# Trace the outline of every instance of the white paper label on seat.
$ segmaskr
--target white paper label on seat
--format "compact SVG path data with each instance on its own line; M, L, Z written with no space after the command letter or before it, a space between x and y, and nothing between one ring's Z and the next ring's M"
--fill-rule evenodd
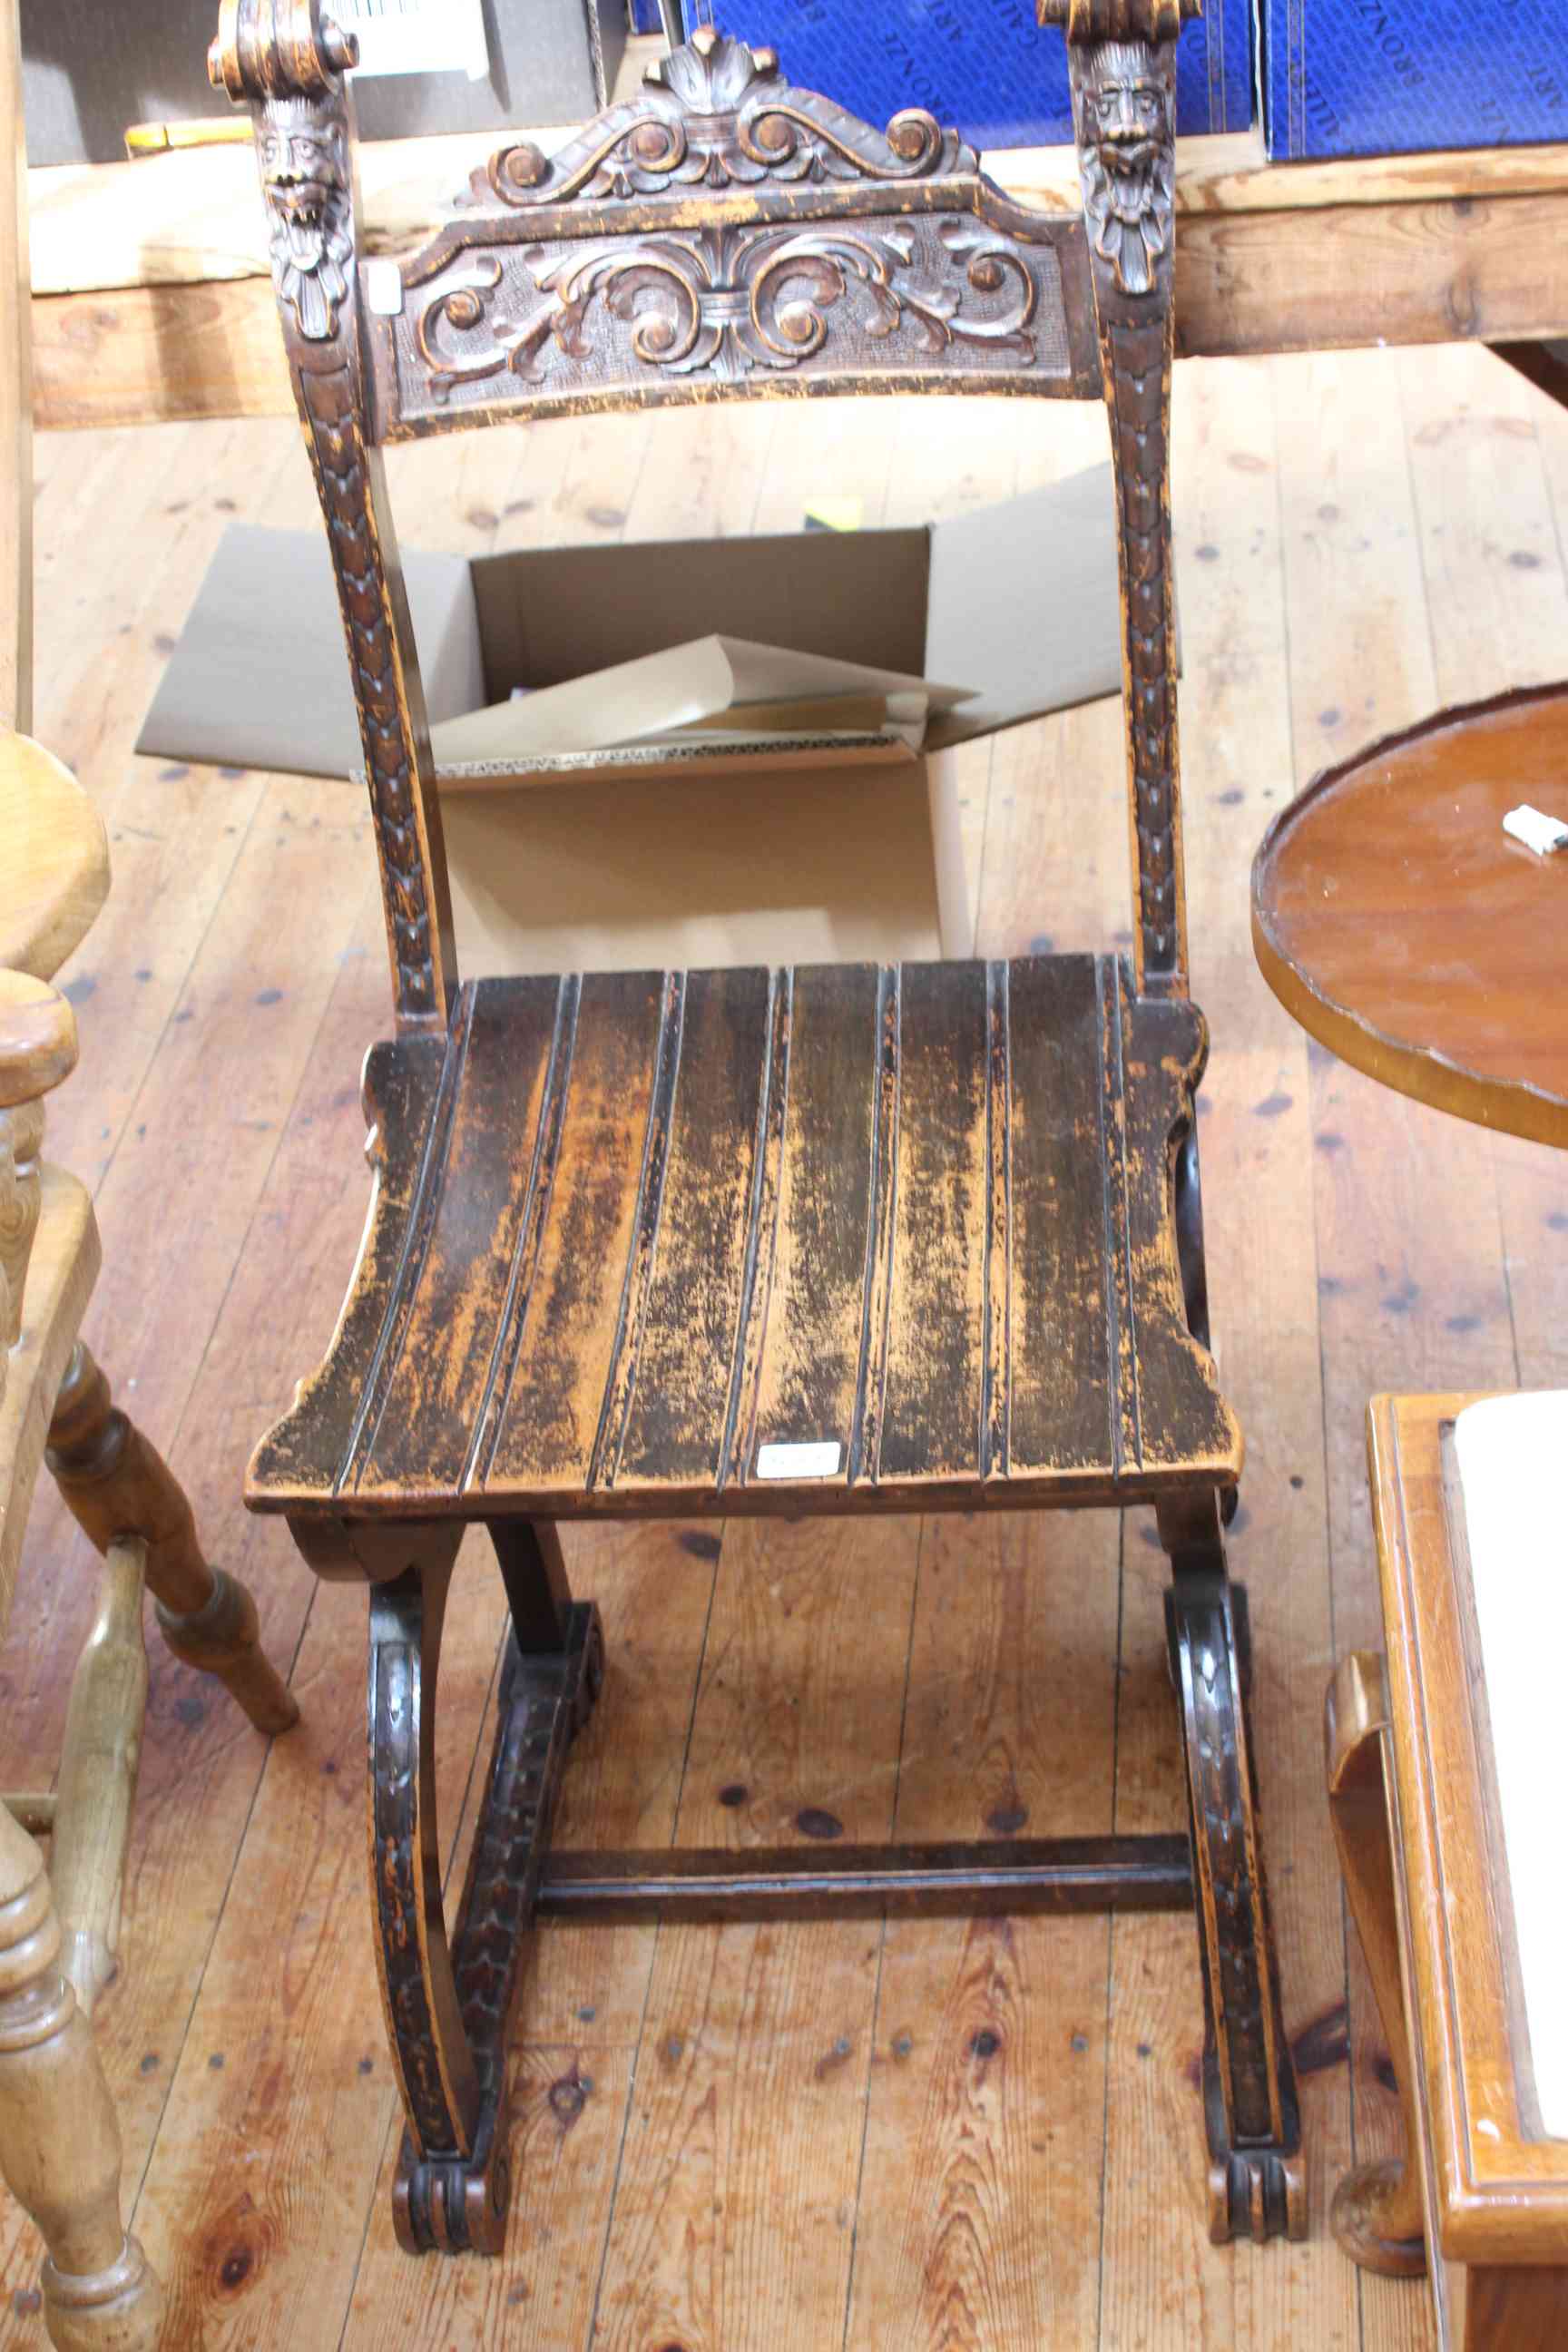
M482 79L490 68L482 0L335 0L332 13L344 30L358 36L360 49L359 73L368 76L462 71L471 79Z
M1568 844L1568 822L1548 815L1528 803L1521 803L1505 814L1502 822L1504 831L1540 856L1560 851Z
M839 1471L843 1449L837 1442L770 1444L760 1446L756 1458L755 1475L763 1481L831 1477Z
M1568 1969L1568 1877L1563 1870L1562 1787L1548 1760L1563 1718L1563 1659L1568 1655L1568 1521L1563 1508L1563 1464L1568 1456L1568 1391L1544 1391L1486 1400L1458 1416L1455 1432L1526 2023L1542 2127L1550 2137L1568 2139L1568 2005L1563 1994Z

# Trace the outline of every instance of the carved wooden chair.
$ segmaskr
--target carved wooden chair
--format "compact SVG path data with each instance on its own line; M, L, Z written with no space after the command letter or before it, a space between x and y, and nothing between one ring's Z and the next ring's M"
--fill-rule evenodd
M162 2332L163 2293L121 2215L119 2125L88 2021L116 1969L121 1898L148 1685L142 1622L144 1584L153 1590L165 1641L184 1662L219 1675L259 1730L285 1730L299 1711L259 1647L256 1607L246 1589L205 1564L187 1499L164 1464L120 1409L78 1335L100 1265L92 1200L75 1176L42 1162L44 1097L69 1075L78 1055L74 1013L51 980L96 920L110 887L108 846L100 815L68 770L26 735L31 708L30 381L25 229L12 211L19 178L0 174L0 250L22 250L23 268L0 277L0 436L14 457L0 575L0 1636L8 1620L32 1492L46 1460L70 1509L105 1558L97 1614L73 1677L56 1786L0 1799L0 2174L44 2237L43 2317L58 2352L153 2352ZM24 162L16 0L0 0L0 113Z
M412 258L362 260L355 245L347 37L313 0L226 0L211 62L214 82L253 109L282 328L338 580L382 866L397 1031L367 1059L374 1207L331 1352L253 1457L250 1507L284 1515L318 1573L369 1584L373 1878L384 2006L407 2116L395 2216L408 2249L499 2251L507 2205L504 2040L521 1948L532 1919L739 1918L1196 1905L1207 2021L1205 2080L1213 2235L1303 2231L1298 2112L1265 1893L1247 1727L1246 1620L1221 1539L1242 1448L1208 1353L1194 1104L1206 1031L1187 993L1166 446L1172 331L1174 39L1198 0L1040 0L1069 39L1085 216L1037 215L1005 198L958 137L911 109L879 135L784 78L774 57L702 31L554 157L514 142L476 174L468 203ZM1134 952L933 964L458 982L426 717L384 486L379 446L500 421L691 400L919 391L1105 398L1119 484ZM1123 1506L1152 1502L1173 1571L1167 1623L1189 1759L1191 1835L918 1849L597 1856L549 1850L553 1792L603 1672L596 1612L568 1592L556 1523L593 1517ZM513 1618L489 1790L454 1936L443 1921L432 1763L437 1656L456 1550L468 1522L489 1528Z

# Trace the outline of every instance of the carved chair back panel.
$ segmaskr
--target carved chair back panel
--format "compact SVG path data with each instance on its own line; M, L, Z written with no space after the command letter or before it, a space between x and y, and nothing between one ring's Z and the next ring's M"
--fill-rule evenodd
M422 251L402 261L357 257L346 74L355 46L316 0L225 0L212 77L254 111L280 316L335 563L377 830L399 1026L442 1025L457 983L439 806L417 667L376 446L511 416L740 397L927 390L1105 398L1112 428L1123 600L1128 800L1136 880L1135 974L1140 992L1181 995L1186 985L1167 447L1173 328L1174 37L1200 0L1037 0L1042 21L1062 24L1069 43L1084 206L1081 219L1028 213L984 177L974 151L918 110L877 132L783 76L774 55L703 30L651 72L642 94L607 112L551 157L524 141L501 149L474 178L468 201Z
M654 67L638 98L614 108L552 158L526 142L503 149L473 179L468 207L402 268L370 264L361 317L369 356L373 431L383 440L488 421L500 415L723 397L924 388L1091 396L1101 387L1092 297L1081 222L1028 215L984 179L974 150L912 110L879 133L784 78L773 53L707 36Z
M463 224L402 271L395 297L380 264L369 264L363 316L368 348L372 433L385 441L522 415L726 398L930 390L1098 396L1101 383L1081 228L1009 230L994 216L1005 209L977 180L975 206L932 203L929 191L902 209L795 205L770 220L752 196L719 222L715 202L644 201L605 229L583 220L588 206L559 207L541 221Z

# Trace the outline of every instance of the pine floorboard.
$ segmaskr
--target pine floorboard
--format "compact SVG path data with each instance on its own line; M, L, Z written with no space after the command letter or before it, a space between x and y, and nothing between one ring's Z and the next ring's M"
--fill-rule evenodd
M500 2263L409 2263L395 2249L386 2202L397 2137L363 1889L363 1599L313 1583L277 1523L247 1520L237 1501L246 1452L329 1333L363 1215L357 1064L387 1008L369 824L348 786L135 759L131 747L157 675L226 520L311 521L304 457L285 426L189 425L48 442L38 470L38 727L101 802L116 861L111 905L69 970L84 1064L51 1109L50 1150L96 1183L106 1258L88 1334L127 1402L188 1483L211 1552L247 1578L303 1705L301 1730L269 1751L151 1636L153 1683L120 1979L99 2011L138 2229L167 2281L180 2352L507 2347L625 2352L1428 2352L1423 2295L1353 2274L1325 2235L1328 2191L1346 2161L1392 2144L1381 2035L1341 1902L1321 1792L1319 1708L1335 1651L1376 1634L1361 1418L1373 1388L1557 1381L1568 1374L1568 1181L1554 1156L1420 1111L1311 1050L1262 987L1248 950L1247 870L1267 817L1326 761L1436 705L1560 672L1568 645L1568 419L1478 347L1186 364L1176 374L1174 454L1194 990L1215 1033L1202 1118L1216 1345L1250 1447L1233 1564L1252 1595L1264 1822L1307 2125L1314 2231L1306 2246L1211 2250L1204 2237L1196 1941L1183 1919L545 1932L531 1953L514 2072L515 2213ZM1162 1658L1162 1557L1142 1516L574 1530L574 1577L605 1608L612 1664L605 1699L570 1768L560 1833L574 1843L773 1842L809 1807L866 1839L1179 1827L1180 1747ZM598 420L395 453L393 485L405 539L460 551L791 529L814 498L858 498L868 526L984 504L1104 454L1097 412L899 403ZM972 748L960 775L964 837L982 953L1127 939L1119 719L1100 705ZM94 1581L86 1545L42 1490L0 1662L0 1779L34 1784L55 1748ZM460 1867L494 1701L500 1592L477 1545L464 1563L444 1662L441 1777L448 1850ZM0 2347L42 2348L33 2236L0 2197Z

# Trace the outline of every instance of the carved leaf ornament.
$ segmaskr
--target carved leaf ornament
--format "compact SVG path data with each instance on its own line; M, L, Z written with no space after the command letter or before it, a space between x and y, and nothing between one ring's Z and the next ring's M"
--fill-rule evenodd
M922 110L905 110L879 135L817 94L795 89L784 78L774 50L752 48L702 27L687 45L649 68L640 97L613 109L551 159L529 142L504 148L473 179L475 198L510 208L585 201L626 201L693 186L755 185L763 182L910 181L942 173L978 171L978 155Z
M962 289L924 267L916 230L907 226L744 229L725 227L558 248L529 247L521 257L535 302L520 320L492 317L492 300L508 283L501 261L493 252L476 257L461 280L435 289L419 318L415 336L434 385L476 381L510 370L528 383L544 381L543 352L551 340L566 357L587 361L594 353L590 314L597 302L631 329L630 348L637 362L678 376L705 373L737 381L753 368L789 371L823 350L835 306L855 300L861 333L881 341L909 325L922 351L933 355L960 341L1015 352L1026 364L1035 357L1036 283L1015 252L979 223L954 215L934 230L940 250L988 308L966 312ZM463 341L483 326L489 333L477 350Z

